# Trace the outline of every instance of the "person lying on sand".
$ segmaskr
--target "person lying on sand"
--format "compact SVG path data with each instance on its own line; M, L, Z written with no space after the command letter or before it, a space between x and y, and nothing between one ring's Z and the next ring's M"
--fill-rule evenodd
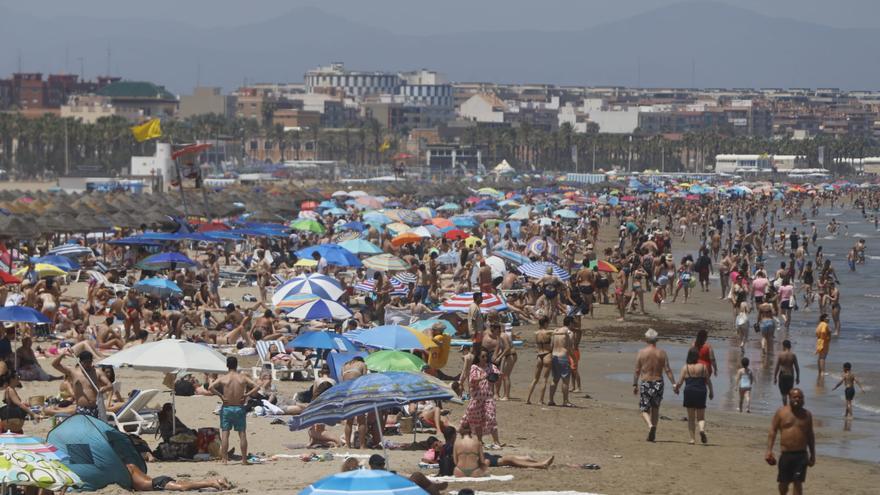
M125 464L132 477L132 487L134 491L193 491L211 488L218 490L229 490L233 488L232 484L224 478L218 478L206 480L201 480L179 481L167 476L162 475L152 478L147 475L136 466L132 464Z

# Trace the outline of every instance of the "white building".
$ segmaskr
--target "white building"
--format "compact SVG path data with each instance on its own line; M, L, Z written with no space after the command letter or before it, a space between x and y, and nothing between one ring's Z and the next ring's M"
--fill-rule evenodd
M368 95L383 94L396 94L403 81L397 74L382 72L347 71L342 63L332 63L331 65L317 68L305 73L305 88L308 93L325 92L332 90L342 90L348 95L357 99Z
M584 98L583 112L588 121L596 123L599 127L599 133L622 134L632 134L638 126L638 116L640 108L635 106L631 107L625 106L608 106L602 99L596 98Z
M773 160L772 156L764 154L760 155L756 154L741 155L737 154L722 154L716 155L715 162L715 173L735 174L748 173L764 173L773 171Z
M843 158L835 159L835 163L851 166L854 170L865 174L876 175L880 174L880 157L867 157L863 158Z
M480 93L472 96L459 106L459 116L466 120L479 122L500 123L504 123L504 114L509 110L508 105L494 94L490 93Z
M73 118L87 124L94 124L99 119L103 117L121 116L129 121L134 123L143 120L143 112L136 109L125 109L113 105L109 97L94 95L74 95L69 98L67 103L61 106L59 115L63 118Z

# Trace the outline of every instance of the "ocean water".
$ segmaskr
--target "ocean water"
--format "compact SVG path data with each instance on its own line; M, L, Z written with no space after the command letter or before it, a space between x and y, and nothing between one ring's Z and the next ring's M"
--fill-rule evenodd
M805 392L806 406L813 414L818 428L826 434L818 442L818 454L877 462L880 457L880 233L874 227L870 211L867 219L863 219L860 211L836 209L822 209L815 220L818 230L817 245L822 246L825 257L830 259L841 283L841 336L833 337L826 363L826 375L819 378L815 347L815 330L819 315L815 302L810 309L804 309L803 299L799 299L800 310L794 311L788 337L798 358L801 371L800 388ZM739 402L733 381L743 356L749 357L756 382L752 390L752 413L769 416L782 404L778 388L772 383L773 357L761 359L759 334L752 332L744 355L733 339L720 341L710 337L719 366L718 377L713 379L716 395L708 408L735 411ZM844 421L844 387L831 391L841 378L843 362L850 362L856 376L866 389L862 394L858 388L854 402L854 418L850 421ZM866 240L866 262L851 273L846 261L847 253L860 238ZM669 344L663 346L668 352L676 376L685 360L687 346ZM764 264L771 275L786 258L773 252ZM825 228L831 218L848 226L848 233L841 227L837 235L829 235ZM615 349L634 353L642 346L638 344L613 345ZM776 223L776 228L797 226L799 232L804 232L800 222ZM784 337L781 327L777 332L775 346L778 352ZM713 294L721 295L717 279L712 279ZM668 401L680 406L681 398L668 394ZM631 380L631 373L611 376L624 381ZM809 248L812 260L817 247L811 244Z

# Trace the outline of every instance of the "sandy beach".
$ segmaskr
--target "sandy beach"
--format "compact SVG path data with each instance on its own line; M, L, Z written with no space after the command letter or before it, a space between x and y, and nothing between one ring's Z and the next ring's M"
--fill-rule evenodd
M763 462L769 417L758 414L749 415L717 411L712 403L707 414L710 443L705 446L688 446L685 415L679 398L667 386L657 443L645 443L646 430L628 384L612 376L632 373L634 354L617 352L615 342L633 341L650 325L662 332L661 346L684 346L698 326L712 327L710 342L718 348L727 346L729 306L713 293L697 293L690 302L665 305L659 313L651 307L649 317L636 316L623 325L614 321L614 307L598 306L595 319L584 318L581 368L584 392L571 397L577 408L556 408L523 403L535 366L534 327L514 328L528 344L521 349L514 375L512 399L498 404L498 418L504 454L531 455L538 459L553 455L557 457L549 472L495 467L494 474L513 475L513 481L492 481L449 485L451 490L468 486L487 491L573 490L610 494L641 493L726 493L749 490L766 494L775 491L776 470ZM249 419L250 450L271 460L259 466L222 465L218 462L150 463L150 475L166 474L175 477L225 476L236 484L238 493L286 494L295 492L317 479L338 470L347 449L333 449L335 461L303 463L298 456L311 451L294 447L307 441L306 432L290 432L286 425L271 425L268 418ZM824 430L819 426L817 439L819 456L817 466L810 470L807 486L811 493L874 493L880 480L880 465L822 456L822 443L843 434ZM178 415L189 427L216 426L219 418L213 413L219 402L211 397L186 397L177 400ZM119 372L125 392L133 388L162 388L161 375L124 369ZM391 451L391 468L403 473L416 472L421 452ZM58 384L29 382L25 389L28 395L56 394ZM279 392L287 395L306 388L306 382L279 382ZM25 432L44 436L51 427L50 421L25 425ZM238 302L251 287L223 290L223 296ZM445 371L452 375L459 371L460 363L454 355ZM464 407L448 403L454 422L461 417ZM566 465L597 464L602 468L593 472ZM411 435L388 437L397 444L411 442ZM99 493L125 493L121 488L107 487ZM255 358L244 358L242 367L254 366ZM70 289L74 295L83 289L78 283ZM672 366L676 375L682 363L673 361ZM364 455L373 453L362 449L353 453ZM153 447L157 440L146 438ZM429 435L419 433L418 441ZM341 426L332 429L341 434Z

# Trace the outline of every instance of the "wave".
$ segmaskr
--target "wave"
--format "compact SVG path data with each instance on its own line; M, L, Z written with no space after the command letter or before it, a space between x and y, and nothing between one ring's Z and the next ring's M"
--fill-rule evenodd
M856 234L851 234L851 237L860 238L869 238L872 237L866 234L858 233L854 233Z
M843 214L842 212L826 212L825 214L824 212L824 216L834 217L839 216Z

